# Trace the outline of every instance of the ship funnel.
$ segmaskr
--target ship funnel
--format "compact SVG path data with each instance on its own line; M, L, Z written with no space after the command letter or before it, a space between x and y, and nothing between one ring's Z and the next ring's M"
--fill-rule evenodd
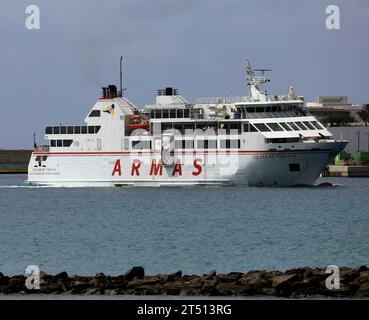
M102 87L102 98L108 99L111 98L116 98L118 96L117 87L114 85L109 85L106 87Z
M171 87L167 87L164 89L158 89L157 92L157 96L174 96L178 95L178 89L175 89Z

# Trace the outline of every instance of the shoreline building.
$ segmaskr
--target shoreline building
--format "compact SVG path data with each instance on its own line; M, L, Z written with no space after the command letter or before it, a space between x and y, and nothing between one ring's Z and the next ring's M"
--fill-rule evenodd
M361 125L361 121L360 117L358 113L361 109L360 105L354 105L348 102L348 96L317 96L316 102L307 102L306 106L310 113L314 116L325 125L330 127L334 126Z

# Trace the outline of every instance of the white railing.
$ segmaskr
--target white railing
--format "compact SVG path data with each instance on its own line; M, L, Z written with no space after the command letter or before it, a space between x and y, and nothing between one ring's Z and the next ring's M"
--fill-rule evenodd
M197 104L207 104L211 103L218 104L226 103L245 102L251 102L253 101L252 97L248 96L236 96L234 97L215 97L199 98L194 100L194 103Z

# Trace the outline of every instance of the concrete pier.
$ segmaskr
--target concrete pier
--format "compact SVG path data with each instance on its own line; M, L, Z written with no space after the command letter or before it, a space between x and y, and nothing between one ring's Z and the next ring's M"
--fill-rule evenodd
M369 177L369 166L367 165L343 166L330 165L327 170L322 173L323 177Z

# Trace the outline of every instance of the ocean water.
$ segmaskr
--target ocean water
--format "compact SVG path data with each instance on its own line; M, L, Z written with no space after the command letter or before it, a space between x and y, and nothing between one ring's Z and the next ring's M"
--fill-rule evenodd
M200 274L212 269L222 272L240 271L246 272L252 269L266 269L283 270L300 266L326 266L332 264L340 266L352 266L369 265L369 179L351 178L322 178L319 182L326 181L334 183L335 187L268 188L244 187L138 188L134 187L112 188L50 188L22 187L25 175L0 175L0 271L6 274L23 274L28 265L35 264L48 273L66 271L70 274L91 275L100 272L112 275L123 274L130 266L142 265L148 274L173 272L180 269L186 274Z

